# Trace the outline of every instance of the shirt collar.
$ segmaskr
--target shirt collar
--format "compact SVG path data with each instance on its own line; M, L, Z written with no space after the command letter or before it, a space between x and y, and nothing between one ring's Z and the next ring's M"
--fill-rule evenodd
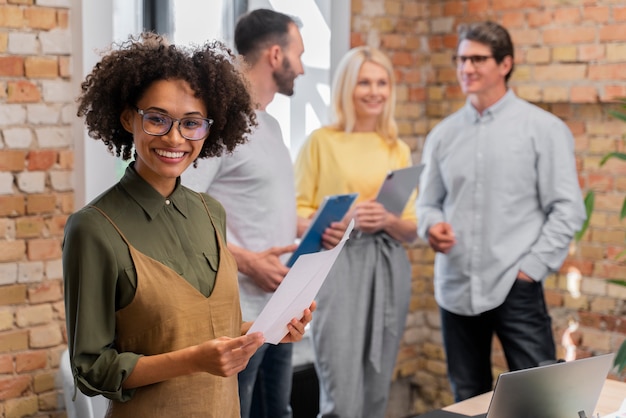
M468 116L471 121L476 122L485 117L492 119L496 117L506 108L508 104L515 100L516 96L512 89L508 89L504 96L503 96L495 103L483 111L482 116L471 103L468 98L465 105L466 112Z
M165 198L158 192L135 171L134 166L134 162L131 162L126 169L125 173L120 182L121 187L139 204L152 221L166 205L168 200L186 219L188 216L188 203L179 176L176 180L176 185L174 190L170 196Z

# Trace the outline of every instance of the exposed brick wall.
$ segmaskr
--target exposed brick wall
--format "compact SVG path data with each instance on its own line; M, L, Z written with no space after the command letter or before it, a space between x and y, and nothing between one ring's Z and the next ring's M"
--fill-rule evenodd
M62 287L61 242L66 216L73 211L73 193L71 181L73 158L71 147L70 125L74 117L73 93L70 84L69 0L0 0L0 416L8 418L21 417L65 417L62 397L56 382L59 357L66 344Z
M626 264L615 260L615 256L625 248L626 231L619 219L619 212L626 189L626 166L624 162L612 161L602 168L597 165L606 152L624 150L622 136L626 131L626 124L608 116L612 98L626 96L626 5L618 0L579 1L539 0L460 0L442 1L352 0L352 46L367 44L381 47L393 60L399 80L399 100L397 113L403 138L413 147L415 162L420 159L425 136L433 125L465 103L449 60L456 47L456 27L462 22L491 19L505 25L510 31L516 46L516 69L511 84L519 96L539 105L559 116L568 124L576 139L576 151L580 182L584 192L591 188L596 191L596 209L589 232L573 250L561 271L547 279L546 291L560 357L565 354L560 339L571 318L581 324L574 336L579 357L616 350L626 337L626 288L609 283L606 279L626 279ZM436 305L432 296L433 252L421 243L409 250L413 266L413 303L397 367L394 388L398 393L406 393L405 387L409 386L412 394L408 407L411 412L420 412L452 402L447 381ZM575 267L582 273L581 296L576 299L567 289L567 271ZM400 395L390 407L389 417L397 417L406 412L406 400ZM496 372L507 367L496 341L494 355Z

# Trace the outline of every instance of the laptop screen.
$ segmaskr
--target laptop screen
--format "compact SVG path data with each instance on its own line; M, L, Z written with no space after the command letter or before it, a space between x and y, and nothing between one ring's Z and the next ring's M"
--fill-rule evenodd
M486 418L566 418L591 417L608 373L612 367L614 354L607 354L593 357L510 372L502 373L498 378Z

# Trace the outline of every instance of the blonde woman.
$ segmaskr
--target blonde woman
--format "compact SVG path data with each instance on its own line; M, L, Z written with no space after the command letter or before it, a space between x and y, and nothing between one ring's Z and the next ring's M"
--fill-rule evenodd
M411 197L400 217L388 212L374 199L388 171L411 166L410 148L399 139L394 118L395 96L394 73L389 59L376 48L358 47L349 51L339 64L333 85L333 124L314 131L302 147L295 165L298 213L302 218L309 218L315 213L325 195L359 192L358 200L343 221L332 224L323 234L324 246L330 249L339 242L350 219L355 218L355 230L318 295L318 309L312 330L316 361L316 369L320 383L320 417L384 417L388 398L389 387L399 345L404 329L411 291L411 267L402 244L416 240L415 196ZM351 318L349 327L341 318Z

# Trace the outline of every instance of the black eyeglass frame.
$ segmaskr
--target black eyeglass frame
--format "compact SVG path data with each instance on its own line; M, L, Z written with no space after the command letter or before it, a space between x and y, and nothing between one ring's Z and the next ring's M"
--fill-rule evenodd
M167 114L161 112L153 111L146 111L135 106L136 111L142 118L142 130L147 134L155 136L163 136L168 134L171 130L174 124L174 122L178 122L177 127L180 135L187 140L193 141L206 139L210 132L211 127L215 121L213 119L194 116L185 117L181 118L175 118ZM195 138L189 137L184 134L181 129L181 121L188 120L188 119L201 120L207 124L206 129L206 134L199 138ZM170 120L169 127L162 133L158 133L148 132L145 127L146 120L146 116L151 113L157 114Z
M484 64L487 60L491 58L496 58L492 55L479 55L453 55L451 59L452 64L456 67L461 67L469 60L474 67L479 66Z

